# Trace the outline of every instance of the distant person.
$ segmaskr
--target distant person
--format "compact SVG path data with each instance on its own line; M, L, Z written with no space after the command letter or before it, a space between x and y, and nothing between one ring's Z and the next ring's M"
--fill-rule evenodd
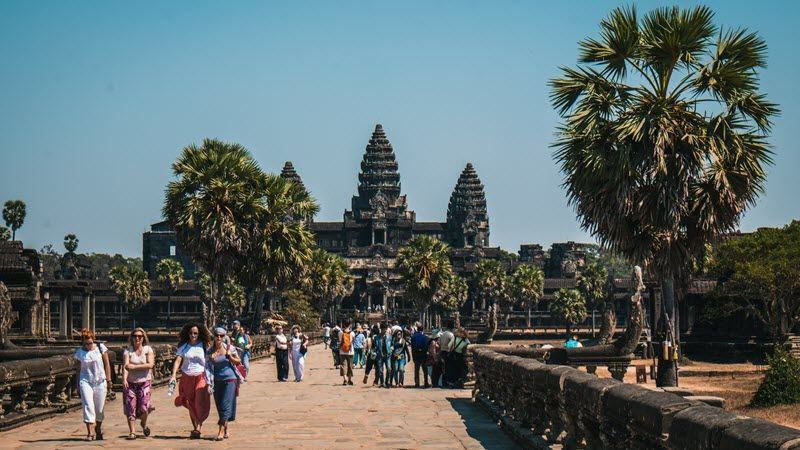
M402 330L398 330L393 333L392 339L391 362L391 380L395 387L404 387L404 375L406 362L411 359L408 342L405 338Z
M173 403L177 407L182 406L188 408L193 428L190 434L190 439L200 439L203 422L208 418L210 410L210 398L211 394L209 386L211 382L206 373L206 353L210 346L211 335L208 329L202 324L188 323L182 328L179 335L179 343L170 381L171 385L175 383L177 372L179 368L182 374L179 385L178 394Z
M425 389L429 388L429 374L425 365L428 354L429 339L424 332L424 328L418 321L415 325L415 331L411 339L411 349L414 366L414 379L416 388L420 388L420 370L422 371L423 375Z
M572 337L565 342L564 348L578 348L583 346L579 340L578 339L577 335L573 335Z
M241 360L234 346L225 344L224 339L228 333L221 327L216 327L214 335L214 343L208 351L207 358L207 369L210 375L210 387L213 392L215 404L218 414L218 432L215 441L220 441L229 437L229 423L235 421L236 416L237 398L240 376L235 365L240 364Z
M233 320L233 328L231 334L231 339L233 344L241 358L242 363L246 369L246 373L249 373L250 367L250 351L252 347L252 341L246 329L242 327L239 320Z
M339 344L342 331L338 324L331 331L330 349L333 356L334 368L339 369L341 365L341 360L339 352Z
M340 369L340 373L343 379L343 385L353 385L352 379L353 373L353 361L354 349L353 342L355 338L355 334L351 329L351 321L347 320L338 340L339 344Z
M451 375L449 387L462 388L466 380L468 369L466 358L466 351L470 342L467 336L467 331L463 328L458 328L453 341L449 355L449 364L453 369L452 373L448 370L450 377Z
M275 328L275 333L274 337L275 347L276 363L278 382L284 382L288 380L289 362L289 345L287 336L284 335L282 326L278 324Z
M452 320L448 320L444 329L439 339L440 352L440 356L442 364L442 382L444 385L448 385L450 380L451 372L448 367L449 355L454 338L454 335L452 331L454 324Z
M135 328L129 336L129 346L125 348L123 355L122 375L123 391L123 409L128 421L129 433L127 439L132 440L138 438L134 431L136 419L140 419L144 436L150 436L150 429L147 424L149 414L154 409L151 403L151 390L152 370L154 366L155 358L153 350L149 345L149 341L146 332L141 328Z
M353 363L354 369L356 366L363 367L366 362L365 357L364 349L366 340L366 337L361 326L362 325L357 325L354 338L353 345L354 352Z
M434 388L442 386L440 381L442 374L443 365L441 355L439 340L440 340L441 332L436 332L433 336L429 343L427 357L425 363L427 369L430 370L431 380L431 384Z
M304 376L305 356L307 352L308 339L302 332L302 328L298 325L294 325L291 330L291 337L290 346L292 365L295 378L295 382L301 382Z
M325 323L323 327L323 337L324 349L328 349L331 336L331 328L329 324Z
M104 344L95 342L95 335L90 329L82 329L81 334L81 346L73 353L73 358L79 362L80 368L78 379L78 386L82 404L83 418L87 431L86 440L103 440L102 425L104 417L104 409L107 392L113 387L110 364L106 346Z

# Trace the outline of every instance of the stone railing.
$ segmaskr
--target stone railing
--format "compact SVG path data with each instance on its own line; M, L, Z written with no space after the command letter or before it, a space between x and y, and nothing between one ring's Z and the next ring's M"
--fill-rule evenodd
M472 346L471 351L476 381L474 393L476 401L488 410L514 438L527 448L545 448L553 444L561 444L564 448L625 449L779 449L800 448L800 431L763 420L739 415L674 394L601 378L566 366L548 365L534 359L502 354L487 348Z

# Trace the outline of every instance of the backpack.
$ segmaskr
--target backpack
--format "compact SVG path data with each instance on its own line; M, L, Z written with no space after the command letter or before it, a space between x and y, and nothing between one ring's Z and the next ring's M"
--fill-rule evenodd
M368 358L371 360L376 360L378 356L378 352L379 350L378 345L380 345L377 341L377 337L373 337L372 340L372 344L368 353Z
M342 341L340 347L340 351L346 353L350 352L351 348L351 344L352 337L350 333L348 332L344 332L342 336Z
M333 350L338 350L339 348L339 342L338 338L340 332L335 329L331 331L331 339L330 348Z

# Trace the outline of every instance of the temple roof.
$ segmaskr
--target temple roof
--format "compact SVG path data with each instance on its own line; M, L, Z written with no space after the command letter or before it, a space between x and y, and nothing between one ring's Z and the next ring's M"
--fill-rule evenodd
M291 161L286 161L282 169L280 176L285 179L293 182L297 184L303 188L303 190L307 190L301 178L295 169Z
M23 246L21 241L0 241L0 271L6 271L11 270L15 271L26 270L28 267L28 261L23 256Z
M447 218L447 223L463 223L472 215L474 220L483 221L488 221L486 201L483 186L478 176L471 163L467 163L465 168L460 175L450 199L448 207Z
M342 231L344 225L343 222L312 222L310 226L311 230L315 232L320 231Z
M413 225L413 231L444 231L446 224L438 222L415 222Z
M361 166L358 189L359 195L363 200L369 200L379 192L393 200L398 198L400 193L400 177L392 146L388 140L381 124L377 124L373 133L366 147Z

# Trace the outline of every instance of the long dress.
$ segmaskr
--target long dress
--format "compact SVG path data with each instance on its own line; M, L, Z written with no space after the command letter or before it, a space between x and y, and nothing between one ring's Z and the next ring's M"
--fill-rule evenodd
M301 381L303 378L305 361L305 357L300 351L301 346L303 341L301 336L294 336L291 340L291 355L293 371L295 376L295 381Z

